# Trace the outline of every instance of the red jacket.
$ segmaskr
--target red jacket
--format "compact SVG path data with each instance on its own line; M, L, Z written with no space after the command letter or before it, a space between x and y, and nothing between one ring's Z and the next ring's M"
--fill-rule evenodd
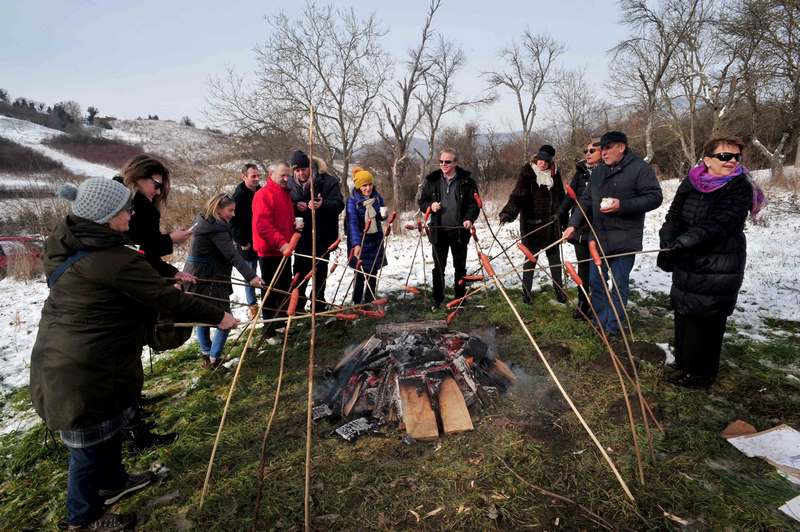
M259 257L273 257L281 255L280 248L289 241L294 231L294 207L288 190L282 187L270 179L267 179L266 185L256 192L253 201L253 217L252 221L253 235L253 247Z

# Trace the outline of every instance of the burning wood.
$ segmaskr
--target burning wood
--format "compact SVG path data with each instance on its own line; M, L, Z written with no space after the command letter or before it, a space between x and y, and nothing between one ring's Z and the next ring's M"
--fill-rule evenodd
M504 391L517 380L507 364L490 353L487 345L477 337L458 332L448 331L444 320L401 324L384 324L377 327L376 334L346 353L333 369L328 370L315 387L317 393L314 419L347 417L352 416L369 418L371 427L399 421L412 438L423 440L436 438L443 434L453 434L474 429L469 410L484 406L492 396Z

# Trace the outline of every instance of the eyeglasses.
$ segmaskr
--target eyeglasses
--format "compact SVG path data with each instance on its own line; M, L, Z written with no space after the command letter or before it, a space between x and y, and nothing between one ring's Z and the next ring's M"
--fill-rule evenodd
M584 154L588 155L596 152L600 149L598 148L593 148L595 147L587 149L584 150Z
M719 153L715 153L708 156L708 157L715 158L723 162L727 162L732 160L736 160L737 162L741 160L742 155L741 153L721 152Z
M453 163L455 161L451 160L439 160L439 163L442 165L449 165Z

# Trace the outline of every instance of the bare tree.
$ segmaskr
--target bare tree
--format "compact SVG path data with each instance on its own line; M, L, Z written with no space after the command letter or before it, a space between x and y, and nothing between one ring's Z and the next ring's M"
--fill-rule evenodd
M645 132L646 153L645 160L651 161L654 153L652 137L662 85L677 48L687 37L695 24L697 7L701 0L665 0L655 9L651 9L645 0L619 0L623 14L622 21L633 30L634 35L618 44L613 50L613 67L618 73L614 80L617 90L643 107L646 119Z
M783 165L791 146L796 146L795 168L800 167L800 4L795 0L741 0L736 25L730 29L735 32L742 52L740 66L744 73L744 91L753 115L751 143L771 161L773 179L783 179ZM756 119L767 105L775 106L778 110L780 136L771 151L759 137L760 125ZM743 23L751 24L746 29L738 26Z
M504 69L485 73L492 88L503 88L512 92L516 100L522 128L523 150L523 159L528 160L530 153L530 139L537 108L536 101L544 87L551 82L556 59L565 52L565 46L547 34L533 34L528 30L523 34L522 43L512 42L511 46L502 50L500 56Z
M434 32L431 26L433 18L441 5L441 0L431 0L418 44L408 52L404 73L401 79L396 80L384 96L382 104L382 110L379 114L379 134L386 144L391 147L393 158L390 173L394 203L398 208L401 204L400 189L400 180L401 166L408 157L410 144L423 116L419 103L415 99L416 90L424 83L423 78L432 67L433 63L427 50Z
M432 51L430 68L423 73L423 86L415 97L420 107L422 118L419 129L425 139L427 146L427 153L416 152L421 160L419 183L421 187L426 172L434 159L438 135L444 117L454 112L460 112L490 103L494 100L494 95L488 94L471 99L461 97L454 88L456 74L463 68L466 60L463 51L451 41L447 40L440 36L436 46Z
M282 124L309 126L310 108L314 108L314 126L323 148L315 154L327 159L341 158L343 193L349 197L349 188L346 184L353 152L362 135L387 75L391 61L378 43L384 33L373 14L364 19L358 18L353 10L338 10L331 4L319 6L308 1L302 14L294 20L282 12L267 17L270 33L266 41L255 49L258 70L252 88L248 88L243 79L229 71L227 79L211 81L211 116L221 119L216 123L233 125L237 130L253 132L278 127Z
M698 4L694 19L689 22L689 32L678 45L659 89L667 117L666 124L679 141L686 164L690 166L697 162L699 145L703 140L698 138L700 130L707 131L711 137L719 134L741 96L741 92L737 90L739 80L738 71L734 66L737 59L737 49L719 28L726 23L722 18L726 12L721 2L714 0L701 0ZM711 120L710 128L704 122Z
M583 146L587 137L597 121L598 100L587 80L583 69L576 70L561 70L557 75L551 90L558 116L555 119L567 128L567 136L566 143L573 149Z

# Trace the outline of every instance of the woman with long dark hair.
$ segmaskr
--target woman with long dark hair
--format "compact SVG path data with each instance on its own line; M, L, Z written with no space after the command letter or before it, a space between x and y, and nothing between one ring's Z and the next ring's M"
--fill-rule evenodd
M743 280L746 260L746 239L743 231L748 212L756 215L764 203L763 193L750 179L747 169L741 163L744 144L740 139L732 137L717 137L708 141L703 148L703 159L680 184L660 232L661 247L670 249L659 254L658 265L666 271L672 272L671 304L675 314L674 336L675 366L678 372L669 379L672 384L691 388L708 388L717 377L722 343L727 319L733 312Z

